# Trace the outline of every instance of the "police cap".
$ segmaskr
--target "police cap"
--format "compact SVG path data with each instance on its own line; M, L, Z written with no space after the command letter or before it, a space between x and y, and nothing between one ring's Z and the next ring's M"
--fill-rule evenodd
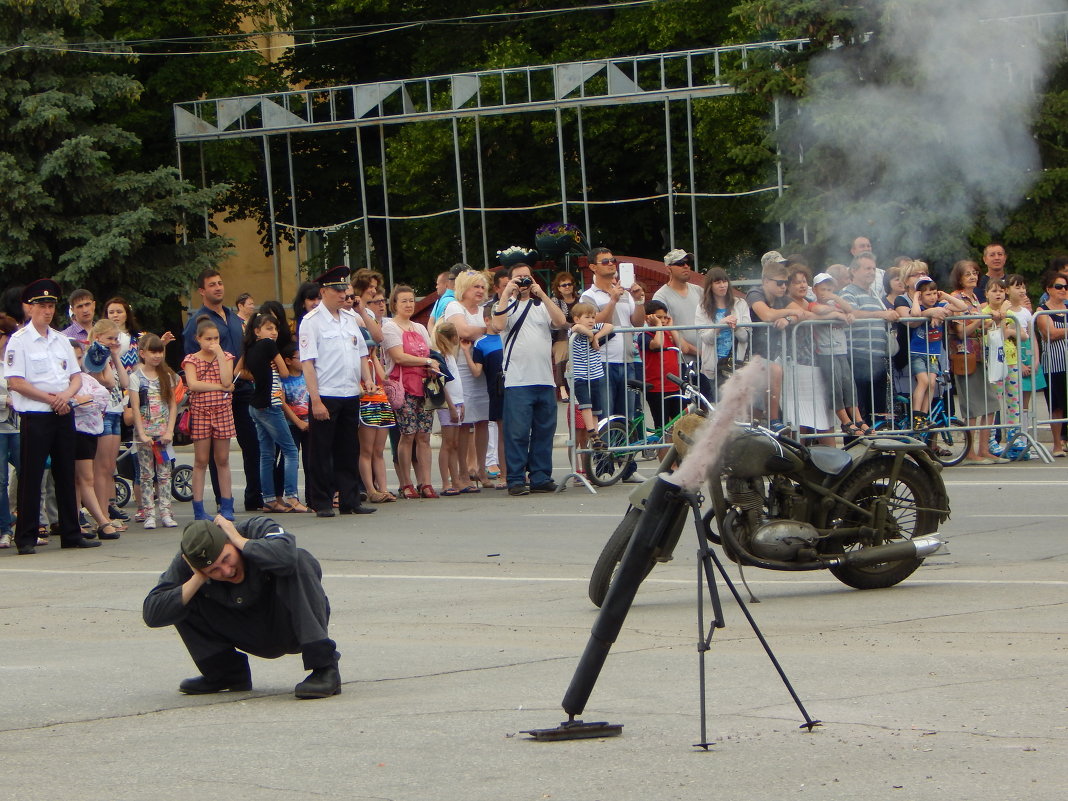
M50 303L54 304L58 302L60 294L60 288L58 284L51 279L38 279L25 286L21 298L21 302L25 304Z
M351 271L348 267L342 265L330 269L313 280L323 287L339 290L346 289L348 284Z

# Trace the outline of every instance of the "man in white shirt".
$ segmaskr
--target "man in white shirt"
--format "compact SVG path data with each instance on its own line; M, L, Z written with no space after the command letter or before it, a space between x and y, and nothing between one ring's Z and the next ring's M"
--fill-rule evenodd
M593 285L582 293L580 300L593 305L599 310L595 318L596 323L609 323L616 327L642 327L645 321L644 290L637 282L627 290L619 284L617 269L618 261L609 249L599 247L591 254L590 265L593 276ZM613 336L606 341L602 350L606 362L607 390L608 395L605 410L607 415L624 415L629 420L635 415L636 409L625 384L628 377L638 378L632 367L632 334Z
M557 417L557 407L551 351L552 329L566 326L565 315L533 278L528 264L518 263L510 268L508 281L493 307L490 328L504 336L503 354L505 378L504 403L504 436L506 452L508 492L513 496L522 496L534 492L554 492L558 487L552 479L552 449Z
M41 279L26 286L21 301L29 306L29 323L12 335L5 356L5 373L13 407L20 415L20 465L15 539L19 554L35 554L41 499L41 485L47 460L51 458L51 470L55 484L61 548L86 548L100 546L100 541L85 539L79 526L75 482L75 431L72 399L81 387L80 368L69 339L50 327L60 292L58 285L50 279Z
M590 266L593 276L593 285L582 294L580 300L593 305L599 310L595 318L596 323L609 323L616 327L642 327L645 322L645 290L636 282L628 289L619 285L617 267L618 261L610 250L598 247L590 255ZM606 385L607 395L604 410L607 416L620 415L631 421L636 415L641 395L628 391L627 378L640 379L638 368L633 359L633 334L615 334L607 340L601 350L605 360ZM630 483L637 464L632 460L624 470L623 481Z
M355 313L341 307L348 288L349 268L339 265L315 279L321 288L321 303L302 319L299 332L299 352L310 401L308 438L307 503L319 517L334 517L333 498L335 491L339 494L339 509L342 514L370 514L377 510L362 505L361 496L363 489L358 467L359 459L358 423L360 394L374 385L369 369L367 347Z

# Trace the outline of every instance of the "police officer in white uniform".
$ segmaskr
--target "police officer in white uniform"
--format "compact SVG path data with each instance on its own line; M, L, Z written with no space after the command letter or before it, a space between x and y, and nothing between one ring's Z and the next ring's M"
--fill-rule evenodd
M100 546L100 541L86 539L80 531L75 483L75 431L72 399L81 387L80 368L68 338L50 327L60 292L59 285L49 279L40 279L25 287L21 302L28 305L28 323L11 337L5 356L5 371L13 407L20 415L20 464L15 539L19 554L35 554L38 531L42 482L46 460L50 458L55 487L62 548L86 548Z
M339 496L339 511L343 514L370 514L376 509L362 505L361 496L363 489L359 473L359 450L358 431L360 394L374 384L370 371L367 347L355 313L342 307L347 289L350 269L340 265L314 279L320 286L321 304L304 317L299 327L299 352L310 400L310 411L308 437L307 503L319 517L334 517L333 496L336 490Z

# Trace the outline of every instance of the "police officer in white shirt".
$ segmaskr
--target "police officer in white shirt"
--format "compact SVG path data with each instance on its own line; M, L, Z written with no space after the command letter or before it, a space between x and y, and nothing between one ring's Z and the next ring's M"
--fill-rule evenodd
M343 514L369 514L375 512L374 508L362 505L361 496L363 489L358 467L359 459L358 423L360 395L374 384L369 368L367 347L355 313L342 307L351 270L340 265L314 279L320 286L321 303L302 319L299 331L299 352L310 400L308 439L307 502L319 517L334 517L333 498L335 491L339 494L339 511Z
M80 368L68 338L50 327L60 292L59 286L51 279L39 279L25 287L21 301L28 306L28 323L11 337L5 356L5 372L13 407L20 415L20 464L15 539L19 554L35 554L38 531L42 482L46 460L50 459L56 492L61 548L87 548L99 546L101 542L84 538L79 527L75 482L75 431L72 399L81 387Z

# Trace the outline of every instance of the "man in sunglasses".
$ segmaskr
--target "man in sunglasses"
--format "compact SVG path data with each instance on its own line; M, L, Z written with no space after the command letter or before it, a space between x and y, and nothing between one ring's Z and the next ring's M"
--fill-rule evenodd
M664 260L669 276L668 282L659 288L654 295L654 299L663 302L667 308L674 325L685 326L694 326L696 312L701 298L701 289L688 283L695 270L693 254L680 249L674 249L665 255ZM700 346L697 329L675 332L680 335L675 337L684 356L690 360L696 357Z
M783 374L782 360L784 356L785 330L788 325L804 318L809 313L789 305L787 295L789 272L784 263L772 257L763 264L761 287L752 289L745 298L751 309L753 322L769 323L754 330L752 338L752 352L765 357L769 363L769 384L763 407L768 415L769 427L777 431L784 428L781 416L780 402Z
M593 285L581 294L580 301L594 305L598 310L594 322L611 324L615 327L642 327L645 321L645 292L637 282L627 290L619 284L617 268L618 261L608 248L597 248L590 255L590 266L593 276ZM601 348L606 367L607 405L603 407L607 415L623 415L630 421L637 413L636 400L633 393L628 392L627 378L641 379L633 362L633 337L630 333L610 337ZM626 469L623 480L628 481L636 468L632 460Z

